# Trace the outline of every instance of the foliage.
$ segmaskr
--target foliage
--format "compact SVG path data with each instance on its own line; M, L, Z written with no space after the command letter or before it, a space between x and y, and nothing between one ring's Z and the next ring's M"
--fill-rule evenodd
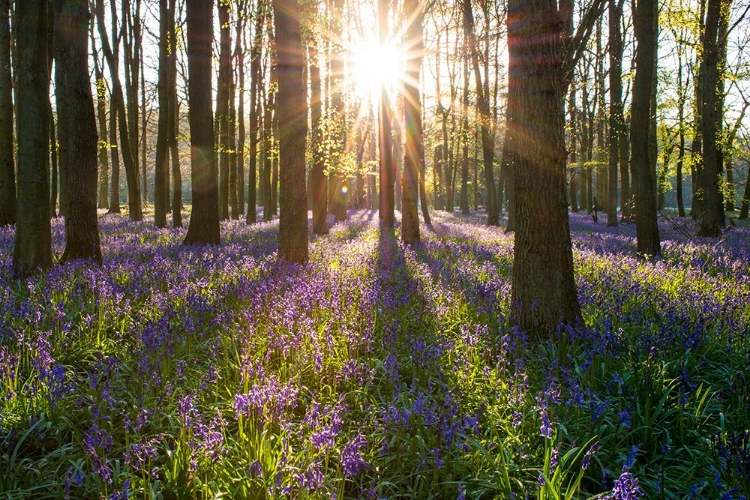
M181 229L161 229L110 215L100 218L104 264L100 269L81 262L56 267L35 279L14 280L10 260L12 229L0 230L0 491L8 498L329 498L584 498L741 498L750 488L750 376L750 252L748 228L734 229L721 240L682 241L666 238L662 260L636 259L633 227L603 228L578 215L571 215L578 288L588 328L564 328L536 346L508 322L512 237L484 225L481 217L461 218L438 212L420 247L406 248L379 234L375 212L351 212L348 222L333 226L330 236L312 239L309 265L280 265L275 258L277 225L224 222L222 247L185 247ZM54 243L58 254L63 244L63 222L54 222Z

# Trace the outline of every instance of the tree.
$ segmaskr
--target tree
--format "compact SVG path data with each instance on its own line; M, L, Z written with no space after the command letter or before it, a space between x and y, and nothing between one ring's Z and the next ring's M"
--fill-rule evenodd
M166 227L166 219L169 203L169 190L168 186L169 174L169 152L167 140L168 128L168 116L174 112L170 107L169 91L167 87L168 55L170 48L170 37L167 18L170 13L168 0L159 0L159 48L158 81L157 88L159 111L157 126L156 156L154 170L154 219L156 227Z
M719 236L725 223L725 216L719 181L722 167L720 156L719 133L723 116L721 91L719 81L721 77L719 65L723 43L720 39L719 28L722 16L727 15L732 0L708 0L707 5L703 49L703 58L701 63L702 93L700 125L703 142L703 201L704 209L698 236L711 237Z
M218 0L218 18L220 29L220 39L218 89L216 103L216 120L218 132L219 178L219 205L220 219L225 220L229 219L229 164L230 160L229 131L229 110L231 71L231 44L230 21L230 0Z
M379 127L378 131L379 149L379 177L380 181L379 208L379 219L381 229L392 232L395 227L395 205L393 165L393 144L390 127L392 111L387 88L381 88L381 92L378 113ZM388 34L389 0L378 0L378 26L381 46L387 42Z
M127 112L120 75L117 48L117 38L115 38L114 51L110 44L106 31L106 23L104 17L104 0L96 0L96 15L98 28L103 51L110 71L112 89L111 112L116 114L119 127L120 150L125 168L128 189L129 217L133 220L138 221L142 219L142 208L140 190L138 179L138 167L136 162L135 147L128 121ZM113 165L113 187L115 180L119 181L119 177L116 179ZM110 132L114 135L115 126L112 122ZM116 23L116 19L112 20L114 32ZM137 126L131 122L130 127ZM117 200L118 210L119 212L119 200Z
M574 65L581 53L583 43L590 34L592 25L603 9L604 2L596 0L582 16L575 37L567 35L566 24L559 21L572 17L572 3L562 2L558 12L556 0L509 0L508 7L509 72L513 87L509 89L509 107L511 118L508 123L515 177L515 206L516 228L511 298L514 316L521 328L528 329L539 327L549 332L561 323L574 324L582 322L575 284L566 195L566 154L564 131L564 100Z
M13 105L10 50L11 46L10 26L9 17L11 0L0 0L0 226L16 223L16 186L14 156L13 129Z
M609 159L607 213L607 225L611 227L618 225L617 214L617 179L620 156L620 142L625 140L624 133L624 121L622 97L622 56L623 48L621 26L624 0L609 0L608 21L609 19L609 41L610 63L609 77L610 89L609 144Z
M307 91L304 79L304 59L302 47L299 14L299 6L297 0L273 0L273 9L276 40L278 82L278 99L277 108L279 129L280 189L279 256L286 261L301 263L308 261L307 198L305 176L305 143L307 131L307 110L306 95Z
M328 186L325 171L325 162L323 129L322 94L318 42L313 34L309 44L309 72L311 95L310 101L312 132L312 163L310 175L310 192L312 204L313 222L312 230L314 234L321 235L328 234L327 216L328 210L327 204L328 194ZM311 7L314 13L312 17L317 17L317 6L313 3Z
M417 205L419 173L423 159L422 116L420 90L420 75L423 45L422 9L419 0L405 0L404 9L407 21L406 36L405 42L408 49L406 72L404 86L404 96L405 144L402 201L402 239L404 244L411 245L419 243L420 239L419 218ZM423 205L427 201L422 199Z
M630 136L632 164L634 179L637 250L639 254L654 256L659 255L661 250L657 216L656 172L651 167L652 162L649 157L649 139L651 114L657 111L651 108L652 79L656 63L654 49L656 34L654 27L654 17L656 13L655 0L637 0L634 16L634 30L638 46L635 56L636 73L633 85L633 101L631 107L631 131Z
M481 139L485 180L487 192L487 226L499 226L499 207L494 179L494 149L495 145L494 134L494 117L490 114L489 91L487 79L482 83L479 60L480 56L474 25L474 18L471 4L471 0L463 0L464 29L472 61L477 97L477 108L481 131ZM489 65L489 60L484 62ZM477 178L474 183L479 183Z
M47 33L49 20L47 2L23 1L16 4L18 75L17 100L18 164L18 208L13 257L13 268L23 275L28 275L39 269L48 269L52 263L48 156L49 152L49 82L48 39L39 33Z
M261 83L261 63L263 31L265 24L267 5L264 0L258 0L255 15L254 39L250 55L251 59L250 68L251 77L249 123L250 130L248 181L248 205L246 219L246 224L253 224L257 221L256 210L256 187L257 183L259 128L260 128L259 109Z
M213 0L187 0L187 38L189 119L191 148L191 182L193 206L185 244L220 244L220 230L218 206L218 176L214 146L211 75L213 11Z
M55 30L56 42L56 89L60 147L60 169L65 172L67 199L65 222L66 246L60 262L76 259L92 259L101 264L102 258L97 217L97 130L88 64L88 26L90 17L88 0L59 0Z

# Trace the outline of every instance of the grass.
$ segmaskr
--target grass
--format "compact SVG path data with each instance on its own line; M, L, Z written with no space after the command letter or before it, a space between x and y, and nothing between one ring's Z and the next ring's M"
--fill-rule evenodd
M497 228L483 227L481 217L434 213L434 228L423 228L423 244L408 249L379 233L374 212L350 212L348 223L334 225L329 236L312 238L309 265L286 265L276 262L277 222L249 226L237 221L222 223L222 247L183 247L184 229L162 229L110 215L100 217L104 263L100 269L81 262L56 267L36 278L20 281L11 274L12 227L0 232L0 498L477 498L743 498L750 489L750 232L746 226L730 231L722 239L692 240L665 232L664 256L654 261L636 258L633 225L607 228L575 213L571 217L577 282L587 328L561 328L543 342L532 342L508 321L513 238ZM62 221L53 222L55 253L63 249Z

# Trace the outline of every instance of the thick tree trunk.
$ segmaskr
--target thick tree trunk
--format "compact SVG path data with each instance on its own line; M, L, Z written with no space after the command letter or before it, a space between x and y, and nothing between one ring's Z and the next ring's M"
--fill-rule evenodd
M703 99L701 103L701 128L703 139L703 149L704 209L698 236L711 237L719 237L725 224L724 209L721 196L719 180L721 169L719 134L723 114L719 84L720 75L719 71L720 51L723 45L719 39L719 27L723 9L728 9L731 0L708 0L707 7L703 48L702 77Z
M575 285L565 186L566 160L564 133L564 97L567 87L562 29L555 0L509 0L508 8L509 72L513 74L514 88L509 89L510 130L509 139L512 143L515 180L515 211L516 223L511 303L514 309L512 313L522 328L529 329L538 327L546 332L554 330L559 323L577 324L582 322Z
M56 19L56 86L57 108L60 131L60 148L66 152L61 155L60 169L66 172L68 199L65 224L66 246L60 262L76 259L92 259L101 264L102 258L97 217L97 131L88 64L88 25L90 17L87 0L61 0Z
M13 268L23 275L29 275L38 269L48 269L52 264L48 155L49 151L49 94L48 39L38 34L47 32L49 19L46 2L35 2L25 1L16 3L18 74L17 102L18 122L18 209L13 256Z
M9 18L11 0L0 0L0 226L16 224L17 206L13 132L13 106L10 46L11 48L10 25Z
M421 164L423 157L423 145L421 111L421 100L419 91L420 73L422 58L423 36L422 20L423 16L419 0L405 0L404 9L408 24L406 31L406 46L409 47L404 88L404 108L405 142L403 185L402 196L402 241L407 245L414 245L420 243L420 234L418 208L418 189L419 173L422 168Z
M307 133L306 86L304 80L304 58L302 50L299 15L300 10L297 0L273 0L274 22L276 28L278 84L279 98L278 102L279 142L279 153L282 166L280 173L279 257L285 261L303 263L308 260L307 200L305 174L305 142Z
M244 35L246 24L246 18L244 13L246 9L246 2L243 0L238 5L238 10L239 14L237 18L235 40L235 57L237 58L238 102L236 118L237 118L237 144L235 158L235 166L237 174L236 182L237 202L237 213L232 215L234 219L239 219L244 212L245 208L245 154L246 140L245 107L245 49L246 39Z
M220 244L220 230L218 206L218 176L214 146L212 106L211 66L212 48L213 0L187 0L188 96L191 150L192 213L184 244Z
M635 33L638 46L635 57L636 73L633 88L633 102L631 108L631 143L632 165L635 181L635 205L637 250L639 254L652 256L660 254L661 248L657 221L656 174L651 168L649 157L649 133L651 118L651 98L653 73L655 69L654 46L656 34L654 30L654 0L638 0L634 17Z

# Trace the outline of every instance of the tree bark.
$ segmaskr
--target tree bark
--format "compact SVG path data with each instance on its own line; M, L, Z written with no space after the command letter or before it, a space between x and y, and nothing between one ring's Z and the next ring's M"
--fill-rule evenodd
M258 161L259 123L259 98L261 67L261 48L263 33L263 27L265 23L266 3L262 0L258 0L253 44L250 55L251 59L250 66L251 78L249 120L249 142L248 193L248 203L246 219L246 224L253 224L257 222L256 208L257 204L256 196Z
M218 176L214 146L211 73L213 10L213 0L187 0L187 29L189 118L190 128L191 154L192 212L184 244L220 244L220 230L218 206Z
M656 189L656 173L651 168L651 162L649 158L649 133L651 118L651 98L653 73L655 69L654 46L656 34L654 30L654 0L638 0L634 17L635 34L638 45L635 57L636 72L633 88L633 102L631 108L631 150L635 184L635 205L637 250L639 254L651 256L659 255L661 250L657 220Z
M11 59L10 12L11 0L0 0L0 226L16 224L17 210L16 180L15 171L13 131L13 89L11 71Z
M325 171L325 161L322 122L322 98L319 54L317 42L313 40L309 50L309 69L311 93L311 100L312 146L312 155L313 161L310 176L310 185L312 201L313 223L313 233L319 235L328 234L327 217L328 186Z
M724 209L720 191L719 177L721 172L718 131L720 130L723 111L721 107L719 63L722 44L719 38L719 28L723 8L728 10L731 0L708 0L707 5L703 47L702 76L703 99L701 103L701 127L703 142L703 151L704 209L698 236L709 237L719 237L725 224Z
M142 208L137 166L134 154L133 143L131 139L131 133L128 125L124 95L119 73L119 66L116 55L109 43L106 32L106 26L104 18L104 5L103 0L96 0L96 18L103 50L109 68L112 81L112 93L111 112L116 113L119 127L120 150L125 168L128 190L129 217L136 222L142 220ZM119 209L119 199L117 203Z
M88 25L90 17L88 0L61 0L57 11L56 48L56 89L58 120L60 131L60 147L67 152L61 156L60 168L66 172L68 200L65 219L66 246L61 259L62 263L75 259L92 259L98 263L102 261L97 215L97 129L88 66Z
M18 74L17 102L18 122L18 209L13 256L13 268L22 275L28 276L37 270L51 268L52 262L48 158L49 152L49 88L48 43L46 37L38 35L48 31L49 14L46 2L35 2L25 1L16 3Z
M421 113L421 100L419 88L423 41L422 10L419 0L405 0L404 7L405 15L408 23L405 35L408 49L406 68L406 76L404 84L404 112L405 134L404 167L402 197L402 242L407 245L414 245L420 243L420 234L418 208L418 188L419 174L423 157L423 137Z
M297 0L273 0L274 22L276 31L278 84L279 155L282 163L280 173L279 257L285 261L301 263L308 262L308 253L307 199L305 173L305 141L307 133L307 117L306 86L304 80L304 59L300 32L299 7Z
M162 228L167 226L166 220L169 204L169 170L170 166L169 157L168 134L169 117L175 113L171 107L170 90L168 86L168 59L170 50L174 50L170 45L172 38L169 29L168 17L172 14L169 4L169 0L159 0L159 51L157 92L158 96L159 113L157 123L157 136L154 172L154 219L156 227Z
M515 210L516 224L511 299L513 315L522 329L548 332L554 330L560 323L575 324L583 323L575 286L565 187L566 159L564 132L564 97L567 90L570 67L574 58L565 45L564 26L559 21L561 17L555 0L509 0L508 5L509 70L514 87L509 89L509 139L512 145L515 180Z
M231 72L231 61L230 8L230 1L218 1L218 19L220 28L218 89L216 101L216 122L218 130L219 183L219 213L222 220L229 220L229 100Z
M380 192L379 197L379 218L381 230L392 233L395 227L395 198L394 189L395 179L393 173L393 146L390 126L392 112L387 89L381 89L380 99L378 111L379 131L378 130L380 156L379 161ZM388 0L378 0L378 22L380 43L384 44L388 36L388 27L389 5Z
M480 57L478 44L476 38L474 18L471 4L471 0L463 0L463 18L464 32L467 39L468 48L472 61L477 97L477 103L478 119L480 123L483 166L487 196L486 202L488 213L486 222L487 226L499 226L499 208L494 178L494 150L495 146L494 131L494 119L490 111L488 89L482 80L479 61ZM489 60L484 62L489 65ZM477 178L474 183L479 183Z
M617 226L618 222L617 207L617 196L620 141L624 141L623 133L624 123L622 96L622 56L623 48L621 26L624 0L609 0L609 40L610 68L609 72L610 94L609 141L609 157L607 219L607 225L611 227Z

